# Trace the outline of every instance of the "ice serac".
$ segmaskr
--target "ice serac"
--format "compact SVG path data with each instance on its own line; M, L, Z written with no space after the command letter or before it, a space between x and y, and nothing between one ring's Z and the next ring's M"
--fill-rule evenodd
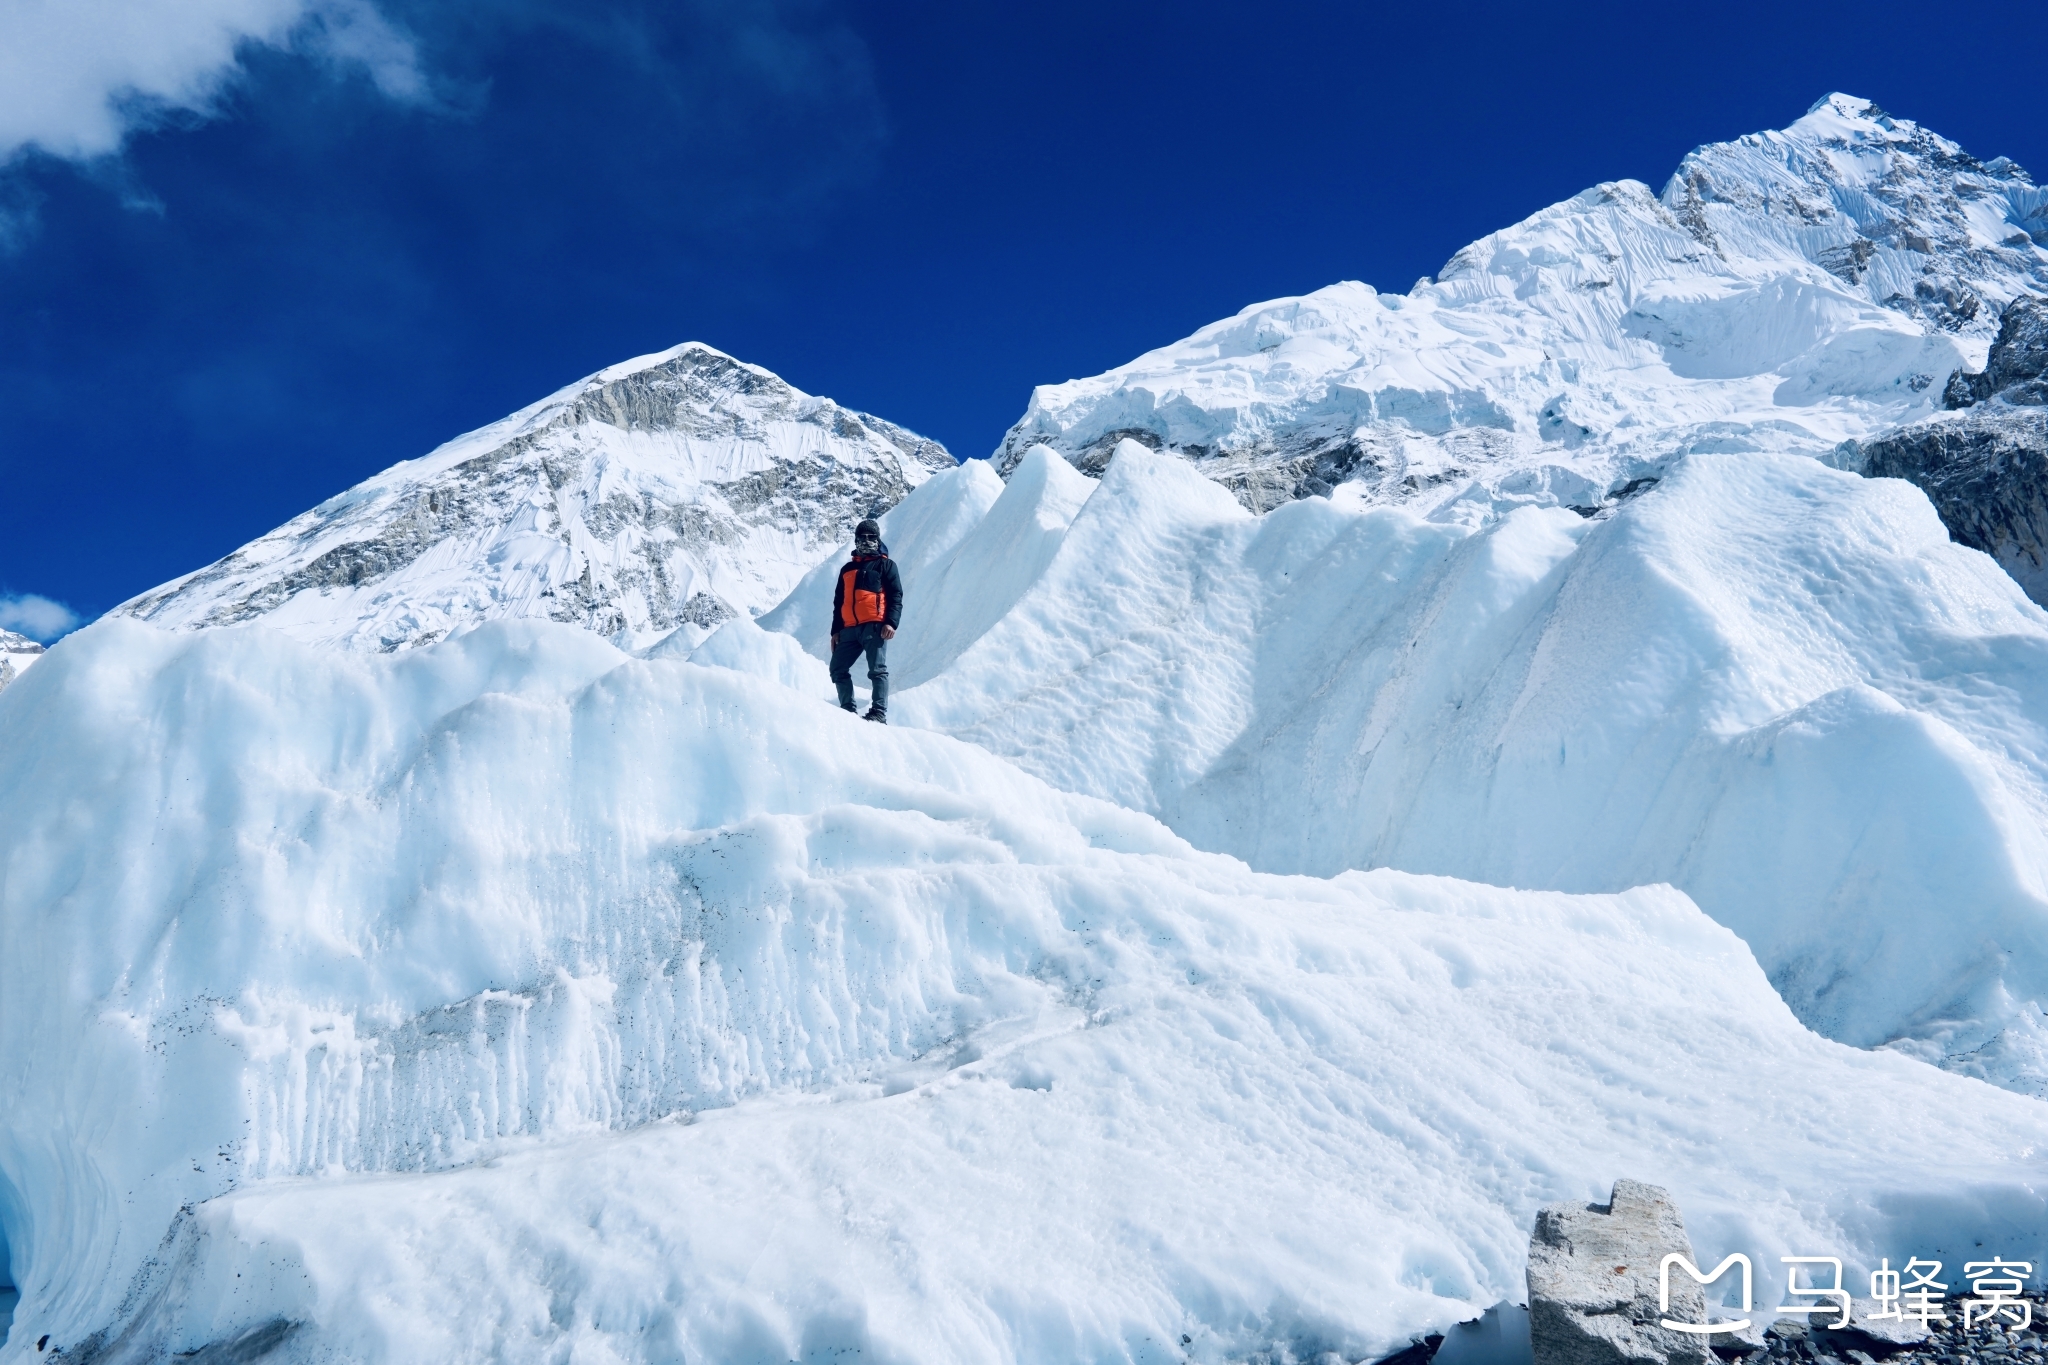
M1886 434L1862 446L1863 470L1871 476L1905 478L1925 491L1957 542L1989 553L2037 603L2048 605L2048 405L2048 301L2024 294L2007 305L1984 371L1955 373L1944 398L1951 410Z
M502 621L393 657L310 648L268 629L171 633L118 617L69 636L0 701L0 1223L22 1296L6 1361L783 1361L1370 1360L1521 1291L1529 1225L1541 1204L1598 1198L1621 1168L1671 1189L1703 1254L1825 1246L1858 1275L1900 1249L1984 1242L2010 1258L2048 1259L2039 1149L2048 1104L1815 1036L1792 1019L1743 944L1669 886L1577 897L1390 872L1276 877L1192 848L1148 816L1054 789L981 749L934 733L873 727L757 674L627 656L580 628Z
M884 542L899 566L906 599L927 610L940 600L928 581L931 574L950 557L961 539L976 530L1005 489L985 460L966 462L929 480L880 518ZM834 576L850 557L852 546L850 534L829 556L823 557L776 608L760 617L761 628L791 635L807 650L821 659L829 657ZM903 667L903 646L893 650L893 669L900 677Z
M1886 1045L2029 1093L2048 1091L2048 619L1988 557L1954 543L1918 489L1784 455L1708 454L1672 462L1663 480L1600 519L1533 505L1469 523L1337 499L1303 499L1256 518L1188 462L1126 441L1015 604L930 680L896 695L895 717L975 741L1060 786L1154 813L1191 841L1270 871L1322 874L1383 865L1501 884L1589 892L1668 881L1745 939L1798 1017L1828 1036L1861 1046ZM1016 555L956 563L958 592L986 582L1009 598ZM913 603L900 640L923 629Z
M927 483L883 519L884 537L901 565L906 601L915 604L919 629L899 637L891 649L891 668L898 690L933 678L984 634L1029 592L1058 550L1067 529L1095 486L1049 450L1030 451L1006 485L984 461L972 461ZM827 658L832 579L849 546L824 562L778 608L759 619L763 629L791 634L816 658Z
M1694 1324L1708 1321L1705 1295L1700 1284L1674 1269L1666 1279L1663 1258L1673 1253L1695 1261L1681 1213L1665 1189L1626 1178L1615 1182L1607 1204L1551 1204L1539 1209L1529 1247L1528 1284L1531 1341L1536 1365L1710 1365L1714 1358L1704 1335L1672 1330L1661 1325L1664 1319Z
M488 620L538 618L574 624L632 647L684 628L700 638L722 620L772 607L861 518L891 507L931 475L956 464L940 445L887 422L801 392L771 373L696 342L607 368L513 415L364 481L217 562L117 607L116 613L181 630L259 621L311 643L386 652L417 647Z
M1005 472L1041 442L1096 474L1120 439L1182 454L1255 511L1341 487L1368 501L1501 508L1530 503L1598 510L1633 481L1658 476L1670 459L1694 452L1755 451L1819 455L1935 410L1951 372L1981 362L2004 302L2023 292L2048 290L2048 195L2008 160L1980 162L1949 141L1860 99L1834 94L1789 128L1704 147L1688 156L1660 195L1632 180L1599 185L1458 251L1435 279L1397 296L1354 282L1256 306L1102 375L1039 388L995 455Z

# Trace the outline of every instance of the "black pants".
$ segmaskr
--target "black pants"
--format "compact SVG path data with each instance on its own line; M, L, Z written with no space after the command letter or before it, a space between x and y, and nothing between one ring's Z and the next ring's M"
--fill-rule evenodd
M872 710L886 714L889 677L886 662L886 643L881 622L840 629L837 635L830 660L830 675L837 689L839 702L844 709L853 710L855 705L851 668L855 660L864 652L867 657Z

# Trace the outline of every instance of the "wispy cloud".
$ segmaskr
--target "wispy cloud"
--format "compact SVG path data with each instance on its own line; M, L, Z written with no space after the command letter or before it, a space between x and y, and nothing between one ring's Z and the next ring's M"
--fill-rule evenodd
M0 629L16 632L46 642L68 633L82 623L79 615L64 604L36 594L0 594Z
M264 55L289 54L307 76L358 79L383 98L463 126L492 104L494 61L543 36L605 52L629 84L660 92L669 107L642 110L656 121L631 142L642 160L685 160L703 207L742 217L867 174L883 131L869 54L834 0L0 0L0 259L19 252L39 234L47 171L67 167L109 192L126 209L159 214L168 208L128 161L131 138L154 130L185 129L249 112L244 97L275 98L278 64Z
M300 51L341 68L365 71L383 93L408 102L426 98L427 88L412 41L367 0L14 0L0 7L0 165L31 150L78 163L118 155L129 133L173 118L214 117L239 67L239 56L248 44Z

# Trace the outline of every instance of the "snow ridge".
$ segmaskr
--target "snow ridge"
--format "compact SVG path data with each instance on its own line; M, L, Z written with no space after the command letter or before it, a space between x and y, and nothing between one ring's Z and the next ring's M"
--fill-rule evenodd
M1283 878L1192 849L1148 816L1052 789L972 744L847 718L828 701L722 668L628 658L579 628L505 621L396 657L313 649L266 629L173 633L115 618L70 636L0 707L0 1224L23 1293L7 1359L457 1362L867 1359L901 1361L1373 1359L1520 1291L1529 1223L1540 1203L1596 1197L1624 1167L1672 1187L1703 1250L1827 1247L1857 1276L1900 1249L1984 1237L2020 1259L2048 1255L2036 1150L2047 1107L1895 1056L1842 1048L1799 1027L1738 939L1668 886L1583 898L1387 872ZM1051 515L1063 499L1054 475L1035 501Z
M646 644L686 625L701 633L730 616L770 608L860 518L890 507L933 472L955 464L942 446L887 422L800 392L768 371L694 342L608 368L500 421L368 479L204 569L124 603L115 613L189 630L257 620L309 642L384 652L419 647L493 618L544 618L576 624L626 645Z
M2048 1094L2048 619L1988 557L1954 543L1918 489L1783 455L1715 454L1675 460L1665 480L1598 519L1540 506L1480 520L1442 520L1342 497L1301 499L1257 518L1187 462L1126 440L1094 481L1042 446L1028 452L996 499L978 461L932 480L883 520L890 542L917 570L893 661L895 718L973 741L1062 788L1155 814L1192 843L1267 871L1319 875L1383 866L1515 886L1588 893L1668 881L1743 938L1801 1021L1840 1042L1893 1048L2028 1094ZM804 669L758 643L754 622L730 622L699 657L824 690L821 662ZM760 620L823 655L822 582ZM944 527L944 545L924 545L921 527Z
M1773 451L1818 455L1934 410L1949 374L1982 361L2003 303L2024 292L2048 292L2048 195L2007 159L1980 162L1949 141L1858 98L1832 94L1789 128L1704 147L1687 157L1660 196L1635 180L1602 184L1458 251L1435 278L1397 296L1352 281L1255 306L1099 376L1040 387L994 456L1005 474L1040 442L1096 475L1120 439L1185 455L1255 512L1346 484L1367 501L1497 508L1533 503L1598 509L1629 481L1657 477L1670 458L1703 451Z

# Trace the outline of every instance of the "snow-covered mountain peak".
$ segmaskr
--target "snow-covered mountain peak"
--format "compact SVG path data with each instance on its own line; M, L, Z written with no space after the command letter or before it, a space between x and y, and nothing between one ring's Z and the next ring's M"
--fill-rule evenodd
M537 617L573 622L628 644L645 643L685 625L704 630L733 614L770 608L821 557L847 537L855 520L887 508L952 459L942 446L888 422L802 392L767 370L695 341L608 367L506 417L363 481L213 565L124 604L117 612L175 628L227 625L257 619L310 642L386 651L426 644L490 618Z
M1869 100L1833 93L1788 128L1700 148L1685 159L1664 192L1664 203L1701 239L1732 261L1810 261L1871 301L1969 339L1972 359L1980 362L2004 303L2023 291L2048 289L2048 193L2035 186L2026 171L2004 157L1983 163L1953 142L1909 120L1893 118Z
M2048 198L2010 161L1981 163L1948 141L1851 96L1832 95L1789 128L1703 147L1688 156L1661 195L1633 179L1602 183L1471 244L1403 297L1351 282L1255 306L1095 378L1041 387L995 456L1005 473L1040 442L1096 473L1121 439L1185 454L1256 510L1347 485L1347 496L1438 505L1447 514L1532 501L1597 509L1615 489L1659 474L1672 456L1739 449L1820 454L1933 411L1948 374L1982 362L2003 303L2024 292L2048 292Z
M46 649L43 645L24 635L0 628L0 690L3 690L31 665L40 659Z

